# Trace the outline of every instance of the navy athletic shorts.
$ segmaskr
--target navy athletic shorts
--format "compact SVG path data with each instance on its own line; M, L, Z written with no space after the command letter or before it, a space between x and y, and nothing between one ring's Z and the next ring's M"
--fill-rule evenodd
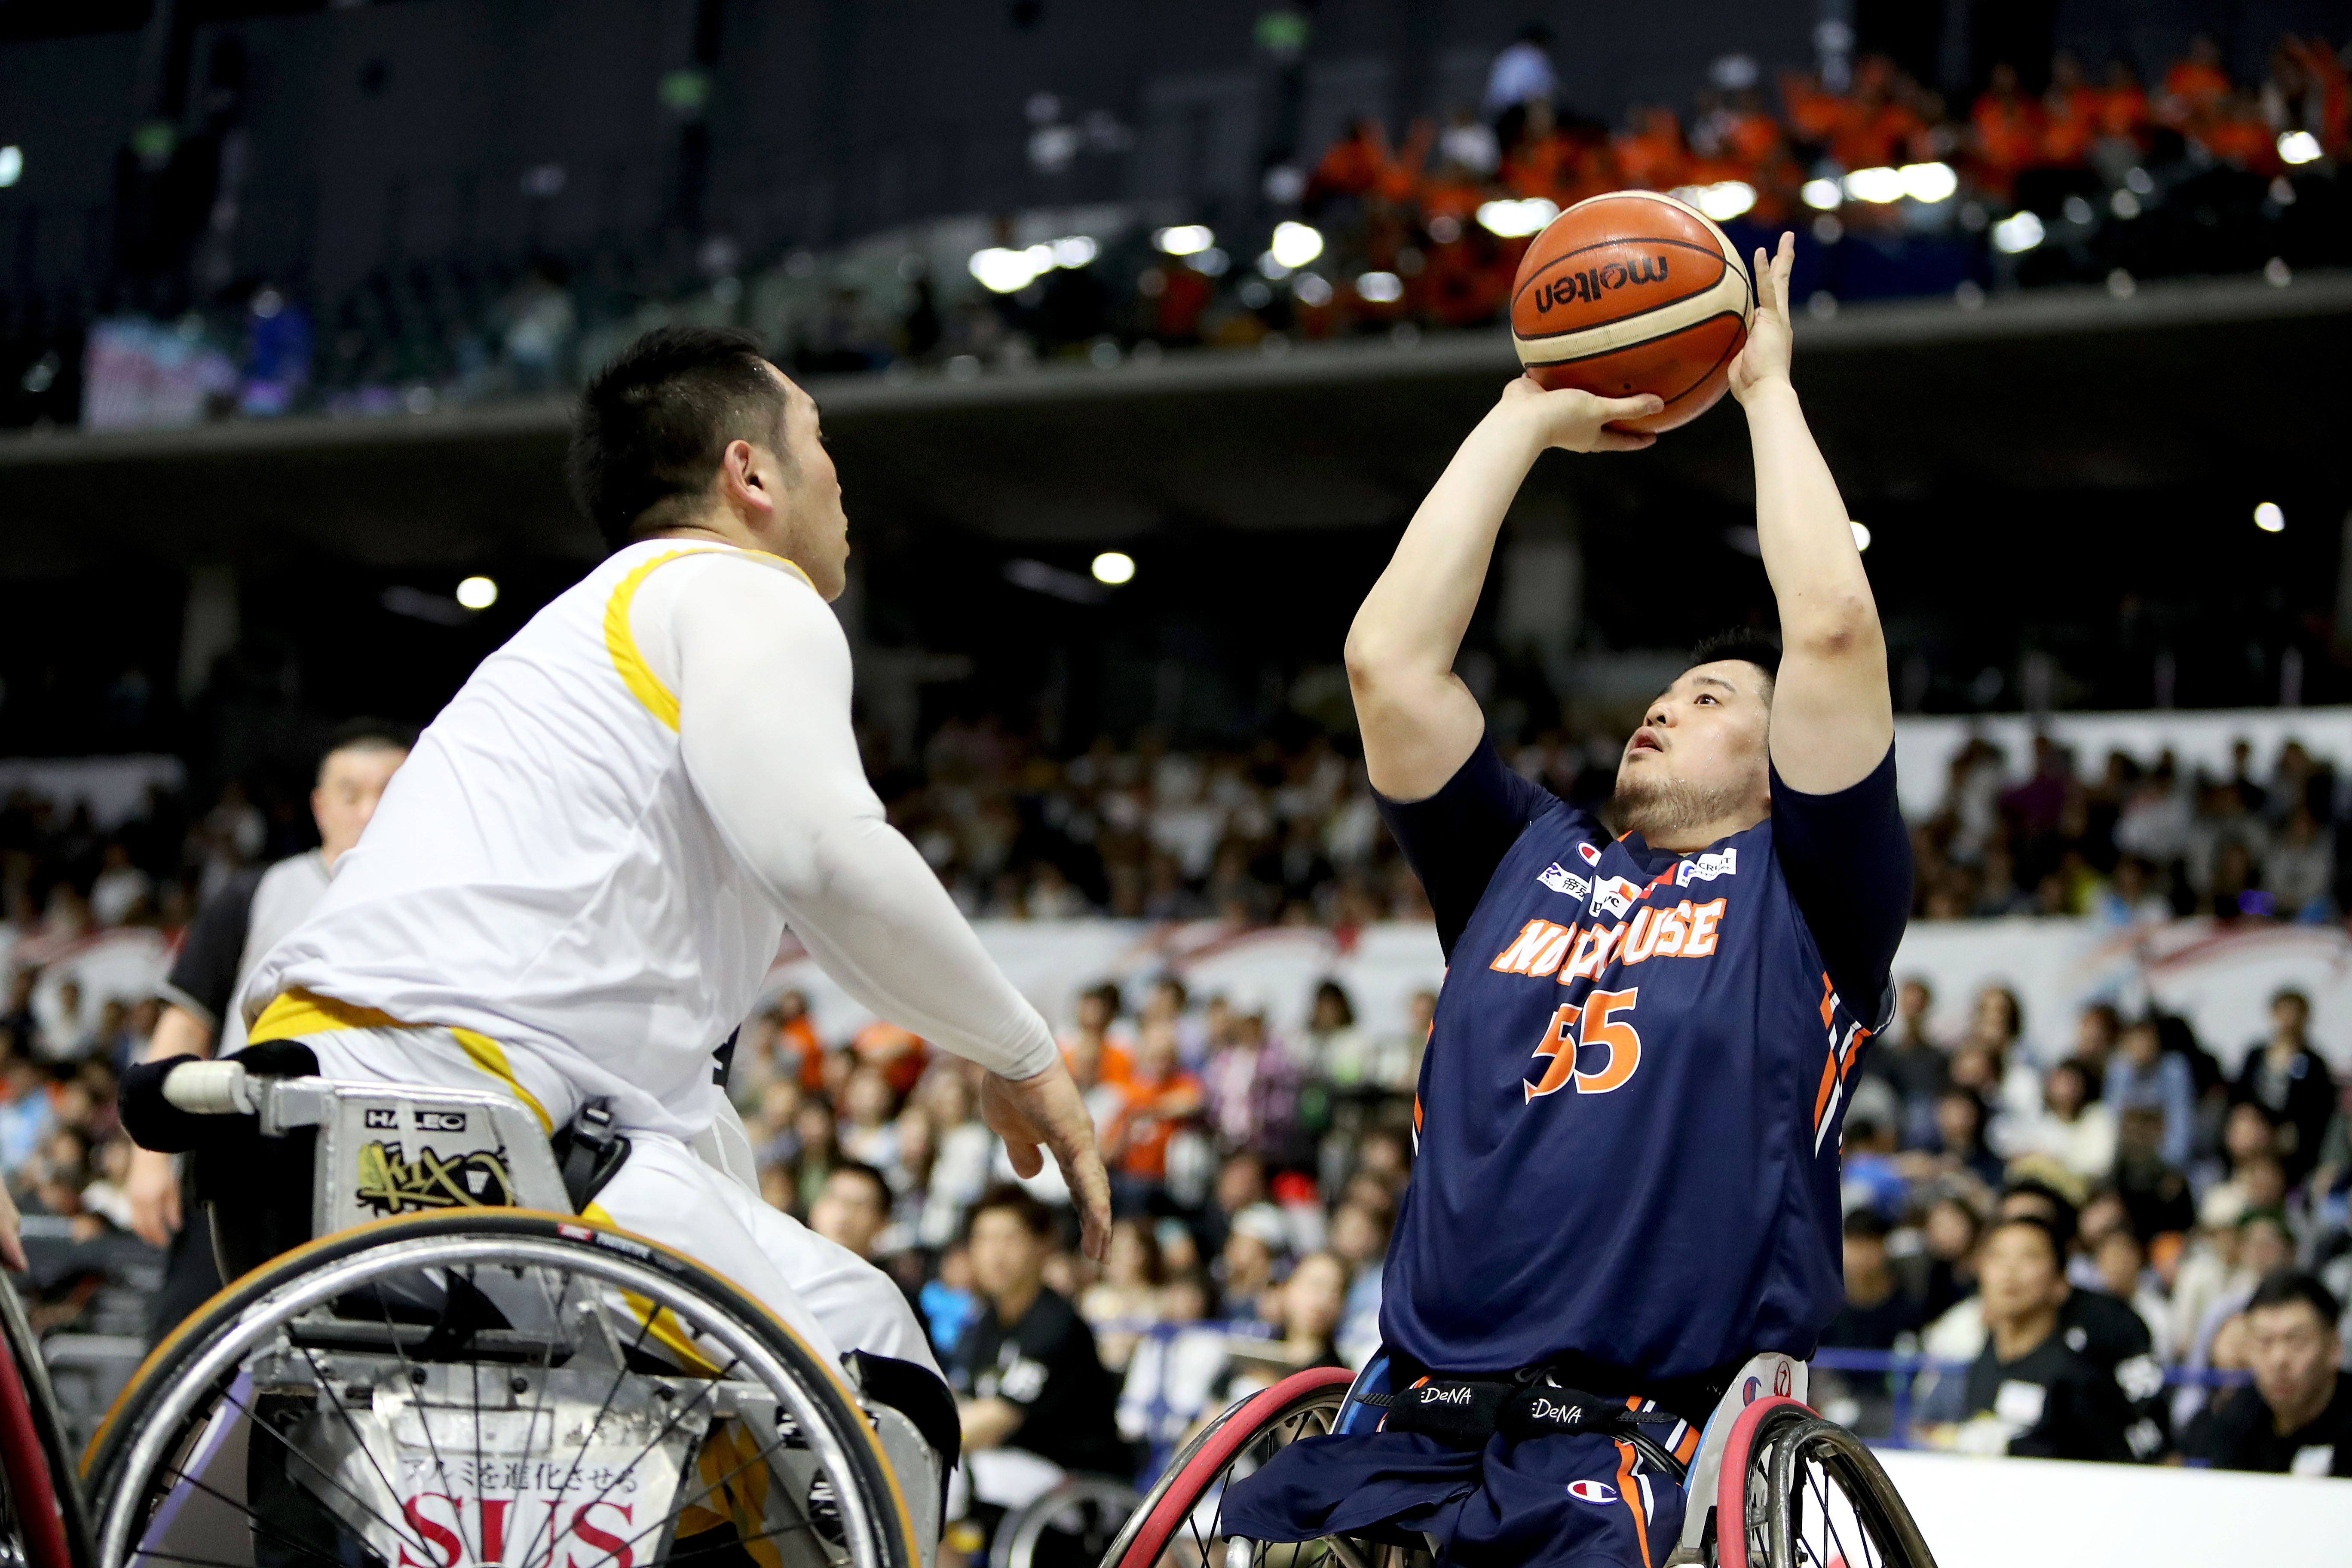
M1684 1487L1668 1474L1648 1469L1631 1442L1594 1433L1487 1441L1483 1450L1455 1449L1418 1433L1369 1432L1304 1438L1278 1451L1260 1470L1229 1486L1222 1503L1221 1531L1255 1541L1296 1542L1381 1526L1433 1536L1438 1568L1665 1568L1685 1518Z

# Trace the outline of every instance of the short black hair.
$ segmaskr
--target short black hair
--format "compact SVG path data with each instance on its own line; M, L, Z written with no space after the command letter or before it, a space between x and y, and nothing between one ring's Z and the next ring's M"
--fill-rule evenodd
M887 1215L891 1205L893 1195L892 1189L887 1180L880 1171L869 1164L854 1161L843 1161L834 1164L827 1173L827 1182L836 1175L848 1174L871 1182L879 1195L881 1205Z
M1996 1219L1984 1234L1984 1238L1988 1243L1991 1237L2002 1230L2016 1227L2031 1228L2049 1241L2053 1266L2063 1276L2065 1268L2069 1249L2067 1241L2049 1220L2038 1215L2015 1215Z
M1885 1216L1874 1207L1864 1205L1847 1213L1843 1221L1843 1237L1850 1240L1874 1240L1885 1243L1892 1233L1893 1227Z
M787 405L785 389L767 369L760 341L750 332L726 328L668 326L645 332L593 377L577 405L566 468L573 500L613 551L625 547L639 534L662 525L666 501L700 494L711 485L728 443L740 438L776 447Z
M1009 1212L1038 1240L1053 1240L1058 1229L1052 1211L1039 1199L1017 1184L1004 1182L996 1184L984 1192L973 1205L967 1225L967 1236L983 1214L994 1211Z
M2267 1275L2260 1281L2247 1303L2247 1310L2290 1304L2300 1300L2310 1304L2331 1331L2339 1323L2342 1309L2337 1298L2315 1274L2291 1268L2283 1268Z
M1703 638L1692 647L1685 668L1708 663L1738 659L1757 666L1775 683L1782 651L1779 640L1770 634L1748 628L1730 628Z
M2073 1200L2050 1183L2033 1175L2011 1177L2004 1184L2000 1195L2000 1206L2005 1206L2009 1199L2018 1196L2028 1196L2047 1203L2053 1212L2048 1215L2032 1215L2061 1240L2061 1257L2072 1248L2079 1223L2079 1211Z
M319 770L322 774L327 759L342 751L412 750L416 738L415 730L390 721L369 717L350 718L331 731L320 752Z

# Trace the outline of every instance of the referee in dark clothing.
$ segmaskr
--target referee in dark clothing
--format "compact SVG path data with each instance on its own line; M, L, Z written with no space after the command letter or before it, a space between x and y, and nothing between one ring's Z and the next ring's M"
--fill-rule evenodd
M413 737L380 721L358 720L337 730L321 759L310 803L321 846L272 865L238 873L200 910L189 927L163 993L166 1005L142 1059L151 1062L182 1055L207 1058L241 1049L246 1033L236 1002L244 979L259 959L308 915L325 891L334 862L358 841L394 772L405 759ZM142 1238L168 1251L163 1287L152 1305L148 1337L157 1342L221 1286L206 1227L185 1223L194 1205L172 1155L135 1149L127 1186L135 1230Z

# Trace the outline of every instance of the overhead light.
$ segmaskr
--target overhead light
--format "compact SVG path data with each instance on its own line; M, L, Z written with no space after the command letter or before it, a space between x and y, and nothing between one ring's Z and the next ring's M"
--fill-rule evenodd
M1938 161L1904 165L1899 171L1906 195L1917 201L1932 204L1948 199L1956 194L1958 186L1958 174L1948 165Z
M466 609L476 611L487 609L495 604L499 595L499 588L494 580L485 575L473 575L461 581L455 592L457 602Z
M2043 241L2045 231L2041 219L2030 210L2021 210L1992 225L1990 241L1996 249L2007 254L2019 254L2032 249Z
M1055 266L1066 268L1082 268L1095 259L1099 250L1098 243L1090 237L1081 235L1063 237L1051 241L1048 247Z
M2258 529L2267 532L2276 533L2284 531L2285 523L2283 509L2274 502L2266 501L2257 505L2253 512L2253 520Z
M12 186L18 183L22 175L24 161L22 148L16 144L0 146L0 187Z
M1213 246L1183 258L1185 265L1208 277L1221 276L1228 269L1230 259L1226 252Z
M1477 220L1482 226L1500 237L1522 237L1540 233L1559 213L1557 205L1544 197L1530 197L1523 200L1497 199L1482 204L1477 210Z
M1356 293L1362 299L1372 303L1392 303L1402 299L1404 291L1402 281L1396 273L1376 270L1360 275L1355 281Z
M1855 170L1848 174L1843 180L1843 193L1849 199L1877 204L1893 203L1906 195L1904 176L1897 169L1885 166L1874 166Z
M1755 188L1745 182L1734 180L1713 183L1706 185L1679 187L1671 194L1697 208L1710 219L1720 222L1736 218L1752 208L1756 201Z
M1872 534L1867 526L1857 521L1850 521L1850 527L1857 552L1866 552L1870 547L1872 541Z
M971 274L983 287L996 293L1012 294L1027 287L1051 262L1050 249L1042 246L1021 249L996 247L975 252L967 264Z
M1111 586L1122 585L1131 581L1135 575L1136 564L1132 557L1122 552L1110 551L1098 553L1091 563L1091 574L1097 582Z
M1268 254L1280 265L1295 269L1305 266L1322 254L1325 246L1324 236L1312 226L1293 220L1286 220L1276 225L1272 236Z
M1820 211L1832 211L1843 204L1843 193L1839 182L1833 179L1822 177L1809 180L1802 185L1801 193L1801 198L1807 205Z
M2295 130L2281 133L2277 140L2277 151L2282 161L2291 165L2300 165L2316 161L2322 154L2322 149L2316 138L2308 131Z
M1256 268L1264 278L1270 281L1278 281L1290 276L1294 269L1284 264L1269 250L1259 257Z
M1208 248L1214 244L1214 233L1208 226L1193 224L1168 226L1156 230L1152 237L1154 246L1165 254L1181 257L1192 255Z
M1318 308L1329 304L1333 296L1332 287L1327 279L1314 273L1303 273L1297 276L1292 282L1292 289L1295 296L1301 303L1311 308Z

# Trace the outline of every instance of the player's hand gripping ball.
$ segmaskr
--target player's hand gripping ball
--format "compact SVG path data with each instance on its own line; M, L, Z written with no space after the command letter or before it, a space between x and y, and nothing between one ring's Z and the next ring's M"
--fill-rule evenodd
M1753 280L1728 237L1701 212L1670 196L1648 192L1622 192L1584 200L1563 212L1528 246L1513 287L1510 319L1517 355L1532 379L1547 389L1575 388L1614 399L1653 393L1664 405L1654 415L1616 421L1617 428L1656 434L1685 424L1710 407L1726 391L1732 364L1747 342L1757 305Z

